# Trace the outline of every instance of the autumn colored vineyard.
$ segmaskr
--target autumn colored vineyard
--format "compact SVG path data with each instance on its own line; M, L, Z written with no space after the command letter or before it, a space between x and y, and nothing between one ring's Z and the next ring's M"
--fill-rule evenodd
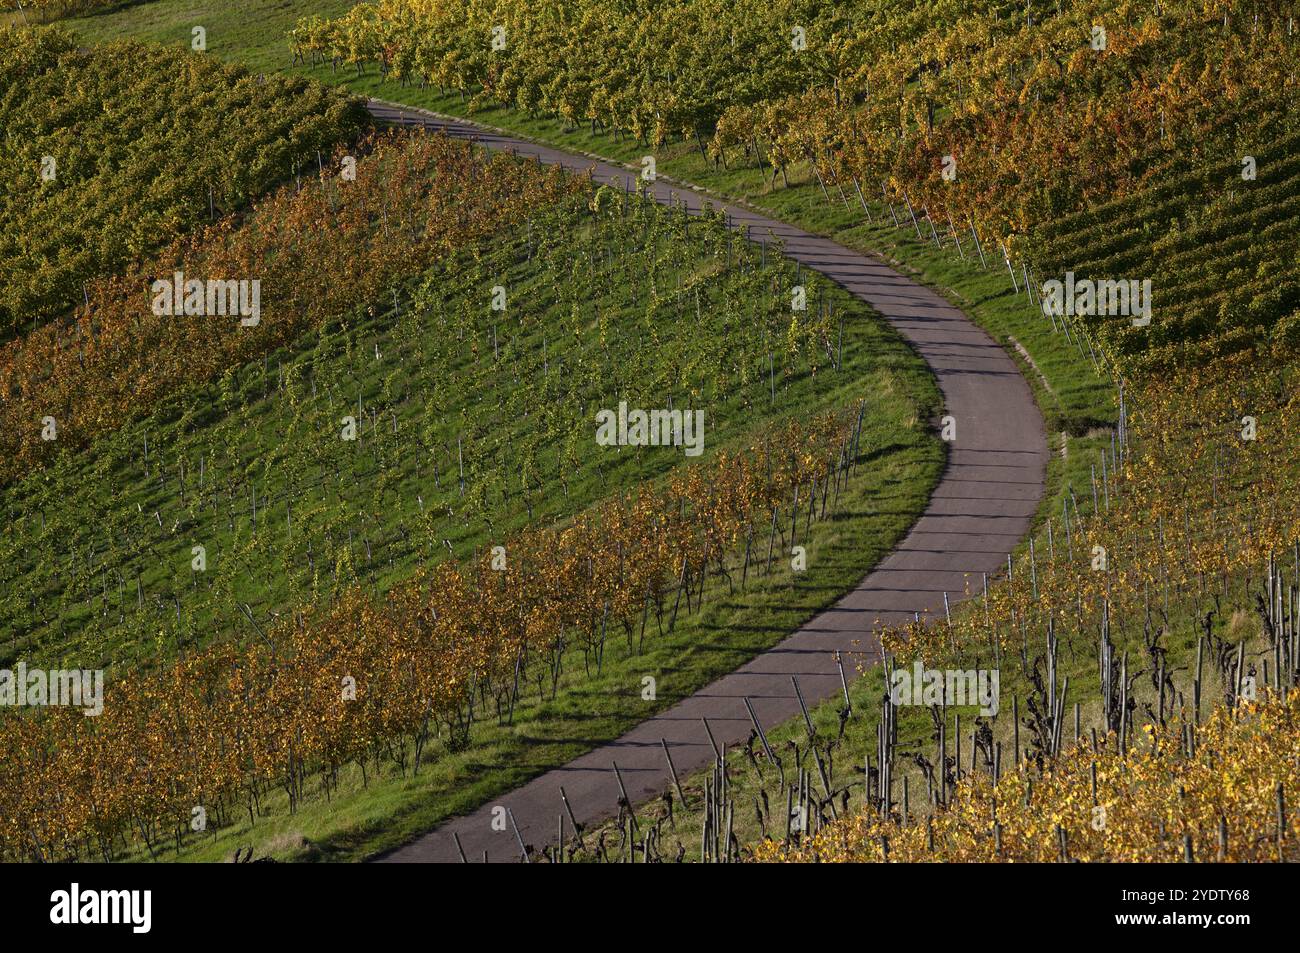
M262 634L264 644L220 647L191 656L155 675L126 677L112 686L100 718L85 718L79 710L56 709L39 717L0 719L7 756L0 770L0 852L8 859L111 858L135 842L150 850L188 830L194 805L205 805L218 821L245 810L252 819L269 789L284 788L293 806L315 779L328 795L332 775L349 762L415 771L432 737L462 744L475 719L507 717L522 683L543 672L552 692L565 665L601 666L607 639L643 640L674 627L679 612L690 612L705 573L745 539L744 563L737 586L772 568L754 537L799 488L820 487L823 508L833 482L837 491L857 455L855 418L842 414L774 430L739 455L724 454L671 479L663 491L642 491L556 529L535 531L505 544L503 566L489 556L459 568L446 562L378 600L354 589L332 605L309 609Z
M803 544L840 499L907 480L902 512L870 516L865 552L882 552L923 498L909 489L933 478L939 458L919 419L935 409L918 363L887 330L867 324L850 297L785 259L771 235L749 243L714 212L699 215L435 135L375 134L326 153L273 194L89 286L71 321L51 321L4 348L0 416L14 424L5 493L0 648L11 662L106 669L105 718L66 719L62 709L0 716L0 728L31 757L15 763L5 852L11 859L138 858L206 849L209 838L185 835L197 806L220 835L313 811L372 782L390 785L494 740L492 729L540 716L532 709L608 685L607 642L683 645L716 621L700 604L724 585L771 599L788 580L789 547ZM678 451L593 443L594 411L623 404L701 414L700 465ZM157 312L154 281L258 279L259 315ZM807 422L760 437L762 422L797 414ZM872 473L856 476L859 454L873 457ZM819 416L852 402L855 413Z
M1088 485L1067 487L1062 512L1048 517L1028 548L997 577L968 580L971 603L942 617L879 630L887 661L876 679L797 725L753 732L747 745L663 805L648 805L636 821L624 811L608 829L562 844L567 860L667 862L689 847L693 860L720 862L748 859L817 862L1289 861L1295 859L1296 710L1300 681L1300 522L1288 501L1297 483L1295 370L1235 357L1217 367L1128 392L1113 448L1098 459ZM1001 672L994 711L943 695L943 673ZM940 673L935 698L893 691L915 671Z
M958 785L949 808L930 819L899 825L865 811L842 823L828 826L791 851L783 851L776 840L762 843L755 854L759 861L832 862L1086 862L1213 861L1246 863L1294 861L1300 839L1300 817L1284 797L1300 785L1295 752L1300 742L1300 691L1287 695L1244 704L1238 709L1217 707L1203 725L1175 719L1165 726L1149 726L1140 746L1123 752L1115 735L1070 749L1042 773L1008 772L995 782L990 773L972 773Z
M0 195L0 337L7 337L67 314L85 302L85 285L161 248L175 235L243 207L332 152L336 144L353 139L366 123L363 109L353 98L308 82L278 76L264 77L187 52L128 42L85 50L66 30L0 30L0 84L5 90L0 119L6 139L0 170L7 187Z
M293 34L297 57L341 69L375 67L391 81L461 90L462 96L630 136L655 149L673 138L691 140L716 164L756 165L785 181L794 167L810 167L824 193L856 203L885 200L894 219L917 224L918 238L969 245L972 258L1007 259L1013 278L1036 286L1073 268L1084 278L1086 260L1059 256L1082 233L1112 238L1113 219L1150 209L1140 249L1156 248L1155 222L1167 223L1166 241L1207 252L1191 223L1202 221L1205 232L1239 237L1243 216L1256 215L1278 238L1254 244L1276 262L1261 275L1234 261L1258 285L1236 289L1250 300L1250 318L1178 313L1191 307L1172 284L1157 282L1156 306L1172 312L1153 334L1113 322L1098 341L1103 356L1172 360L1184 342L1208 339L1211 353L1238 350L1269 339L1296 302L1265 291L1283 276L1294 285L1294 186L1281 137L1296 133L1294 60L1300 43L1294 9L1287 3L1187 0L1152 5L1105 0L1062 7L1053 0L979 5L951 2L902 7L877 17L852 4L721 4L684 0L647 16L595 2L558 11L495 0L455 3L384 0L358 6L339 19L306 18ZM587 67L553 78L547 65L561 59ZM1259 160L1260 178L1244 181L1239 174L1247 156ZM1241 283L1231 269L1213 279L1219 288ZM1233 209L1226 221L1214 204ZM1195 192L1174 184L1191 179Z
M1300 860L1300 420L1300 9L1293 0L624 1L404 0L266 5L263 36L215 6L32 0L18 20L98 15L63 29L13 27L0 31L0 118L10 147L0 159L0 261L0 651L8 660L106 669L105 711L0 712L0 858L16 861L222 858L239 842L287 859L358 858L454 829L696 693L824 610L905 532L940 473L939 432L950 464L967 465L968 406L942 406L916 355L862 311L860 281L884 300L904 272L938 291L1013 355L1047 422L1048 477L1020 485L991 463L926 509L976 519L970 487L997 486L1003 502L1044 500L1021 546L990 531L1005 562L901 625L860 619L862 657L836 652L841 692L768 724L745 697L747 741L712 746L713 764L680 773L661 738L671 784L630 798L615 763L601 819L580 824L562 787L552 826L502 824L513 859L555 862L1271 862ZM789 259L774 235L734 233L725 215L653 202L658 173L874 257L836 287ZM593 441L595 414L623 405L706 412L710 444L703 457ZM260 280L260 319L155 313L150 285L174 276ZM372 131L354 94L470 118L485 113L500 153L423 133ZM527 139L611 160L626 181L600 186L516 156ZM927 552L987 555L978 532L920 530ZM993 677L992 698L929 696L918 685L935 672L950 685ZM823 542L844 564L801 577L789 556ZM222 38L215 56L188 50L191 18ZM871 591L940 593L938 583L900 575ZM647 672L673 683L662 702L631 687ZM930 303L891 321L927 325ZM95 43L134 32L160 42ZM927 362L953 341L919 345Z
M661 475L681 454L592 446L592 407L683 405L706 413L702 448L727 445L752 424L755 415L831 406L852 396L853 381L895 361L890 343L873 330L842 331L844 299L771 251L742 241L714 216L696 220L607 188L531 211L523 228L442 260L415 283L395 289L388 304L311 329L309 340L237 369L184 397L174 412L157 411L97 441L95 467L71 456L14 484L7 496L8 531L0 542L0 644L28 659L75 656L84 664L140 662L247 629L240 602L261 613L298 599L324 600L361 581L385 586L447 550L463 556L501 533L538 520L563 518L591 497ZM74 488L87 497L114 499L92 518L66 500ZM791 318L786 291L797 283L811 294L808 311ZM889 400L871 396L864 409L874 419L895 416ZM281 565L274 578L251 578L248 566ZM189 549L203 545L206 567L196 577ZM503 311L490 309L495 287L502 290ZM354 423L353 440L343 439L345 415ZM86 571L66 572L88 552Z
M434 138L384 137L372 143L373 153L356 162L354 181L342 179L340 158L331 158L332 174L322 174L261 202L243 222L225 220L114 277L96 280L74 322L47 325L5 345L0 354L0 411L5 459L0 478L6 482L45 464L66 447L80 447L120 426L129 415L296 338L305 329L375 300L397 277L422 269L440 256L573 189L579 183L504 156L475 155L468 146ZM201 280L257 280L261 283L260 322L249 326L237 316L155 314L152 282L177 272ZM57 440L43 439L40 422L48 416L56 420Z

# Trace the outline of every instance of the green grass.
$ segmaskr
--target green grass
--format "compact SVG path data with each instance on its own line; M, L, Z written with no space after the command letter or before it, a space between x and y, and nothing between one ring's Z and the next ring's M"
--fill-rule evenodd
M258 72L284 71L291 61L287 35L301 17L314 13L324 16L338 16L356 4L354 0L224 0L220 2L193 2L189 0L162 0L118 7L59 22L98 42L118 38L138 38L166 44L191 46L193 27L201 26L206 30L206 51L222 58L241 62Z

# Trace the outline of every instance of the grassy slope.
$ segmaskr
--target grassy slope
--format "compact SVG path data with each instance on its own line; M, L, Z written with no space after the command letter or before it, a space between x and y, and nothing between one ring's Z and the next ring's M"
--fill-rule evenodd
M817 405L835 406L861 394L874 394L866 419L863 463L833 520L814 525L808 573L795 580L779 561L770 581L752 578L746 595L731 595L725 582L710 583L703 613L681 616L674 632L659 636L652 621L642 652L612 641L603 672L587 678L579 652L569 653L558 699L530 687L509 726L481 721L468 751L451 754L436 744L418 777L396 777L389 771L363 779L355 764L346 768L331 802L313 798L293 817L274 799L268 803L269 813L250 829L243 820L185 849L184 859L220 859L242 844L285 859L356 859L398 844L443 819L520 784L547 767L574 757L678 700L778 640L853 584L911 524L939 473L942 454L924 422L939 405L934 385L912 354L875 323L862 322L853 349L872 368L829 390ZM574 485L571 503L595 499L602 489L592 480ZM641 677L655 675L659 694L654 704L640 699ZM851 306L845 295L836 306Z

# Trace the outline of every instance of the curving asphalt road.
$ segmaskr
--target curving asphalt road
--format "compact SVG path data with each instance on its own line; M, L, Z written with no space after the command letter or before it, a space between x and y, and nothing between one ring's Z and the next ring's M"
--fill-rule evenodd
M868 256L744 208L707 199L739 228L748 225L753 236L775 235L783 241L785 254L837 282L882 315L929 364L941 388L947 413L957 418L957 439L949 448L948 464L922 516L897 548L848 594L775 647L618 738L379 858L391 862L458 862L461 858L453 832L470 860L518 862L522 854L513 829L493 830L493 807L507 807L524 842L538 850L555 841L563 787L574 817L586 827L615 815L621 794L615 764L632 803L639 804L667 791L672 782L661 741L666 742L680 777L712 762L715 755L702 718L719 746L743 744L752 728L743 700L748 696L762 725L771 726L800 714L790 677L794 676L809 706L842 691L833 652L874 654L873 622L898 623L924 612L942 612L944 592L952 602L962 598L968 579L1005 567L1007 555L1027 533L1044 490L1048 452L1044 424L1028 386L1012 359L994 340L943 298ZM624 187L635 179L632 171L413 108L372 100L368 107L377 120L421 126L591 175L595 181ZM699 210L706 196L660 178L649 190L655 199Z

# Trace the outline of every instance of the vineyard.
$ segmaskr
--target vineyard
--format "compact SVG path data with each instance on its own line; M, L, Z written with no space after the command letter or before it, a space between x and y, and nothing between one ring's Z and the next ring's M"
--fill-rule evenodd
M302 189L300 180L259 205L246 221L226 220L189 239L179 239L157 258L137 263L129 272L97 282L87 304L68 321L52 323L7 344L0 356L0 392L6 396L4 411L6 462L0 477L11 479L45 467L67 447L78 447L112 431L141 409L292 341L305 329L372 301L405 270L417 270L463 241L489 233L521 211L563 193L566 183L514 163L498 163L479 172L467 150L435 139L381 143L375 153L357 162L353 181L321 174L315 188ZM155 307L150 289L159 276L247 274L257 269L260 304L254 325L233 312L227 321ZM41 430L21 423L53 416L58 440L47 440ZM511 202L497 205L494 197L507 189Z
M700 860L758 859L808 861L1293 860L1297 820L1287 801L1293 788L1297 664L1300 657L1300 531L1294 514L1276 505L1295 483L1294 372L1258 367L1238 357L1227 374L1190 374L1175 387L1155 385L1126 399L1124 430L1077 494L1071 484L1062 505L1000 578L973 581L971 606L946 618L879 630L887 661L856 692L814 711L810 720L752 737L728 772L719 765L691 785L672 817L660 804L639 819L655 838L629 843L630 815L585 844L571 843L569 860L671 857L682 837L697 852L702 828L709 848ZM968 704L888 705L894 678L918 665L925 671L1000 671L1001 709L992 714ZM729 844L720 819L744 811ZM1242 440L1243 417L1256 421L1257 437ZM780 809L788 798L795 808L791 826Z
M194 804L206 805L220 824L243 808L252 820L269 787L284 787L292 811L312 780L327 796L341 766L374 758L415 772L435 740L454 748L468 744L477 704L497 718L516 705L520 677L540 669L542 689L554 697L573 641L587 670L602 663L608 638L643 642L652 609L651 637L675 626L682 594L702 600L704 579L740 539L751 539L755 521L783 504L788 486L840 484L857 452L858 431L842 416L782 430L741 456L718 455L710 469L673 480L663 495L644 493L626 502L610 504L560 530L507 541L507 565L494 570L488 558L461 571L445 563L391 591L381 604L351 587L318 613L309 611L265 633L265 646L202 651L151 677L126 677L105 701L109 716L94 724L74 710L54 719L6 719L6 751L54 753L55 757L6 759L3 849L7 856L49 860L97 852L107 861L137 835L152 854L158 841L174 836L178 845ZM807 444L809 452L786 460L782 449Z
M1300 525L1293 502L1300 479L1300 110L1296 109L1300 11L1288 0L897 2L379 0L206 5L26 3L0 25L2 228L0 300L0 666L103 673L102 714L54 703L0 714L0 858L13 861L286 860L425 860L630 863L1255 863L1300 861Z
M1254 245L1284 262L1249 278L1265 284L1294 262L1288 135L1296 134L1294 63L1300 38L1288 3L1177 2L1152 5L1100 0L1059 9L1054 0L1008 4L931 3L893 12L884 30L870 18L870 4L721 4L684 0L649 17L635 5L616 14L601 2L566 6L566 14L504 2L431 3L394 0L358 5L338 19L306 18L291 36L295 59L341 70L377 70L386 83L455 90L469 106L502 104L528 115L544 114L657 149L674 139L688 141L713 165L756 164L787 185L796 168L808 167L822 188L857 199L883 197L927 222L919 234L960 242L969 235L1035 277L1059 277L1067 266L1083 275L1089 249L1073 245L1095 228L1107 242L1119 244L1113 224L1141 215L1148 229L1131 236L1149 254L1162 246L1154 223L1167 223L1166 242L1208 253L1197 224L1213 240L1273 225L1274 231ZM1246 289L1250 318L1172 314L1155 340L1126 328L1108 328L1097 342L1108 356L1160 355L1176 345L1207 338L1210 352L1234 351L1285 335L1295 301ZM1250 264L1236 260L1212 280L1221 289ZM569 74L553 77L548 65L559 60L583 65ZM1178 306L1162 280L1154 307ZM1260 176L1242 181L1246 157L1256 160ZM1070 238L1065 245L1051 238L1054 228Z
M444 817L464 781L457 757L486 757L519 727L566 721L551 709L710 637L716 653L674 676L685 691L767 644L884 553L920 507L941 457L923 422L937 407L918 360L844 292L783 257L779 240L735 233L720 212L697 215L527 161L432 135L368 132L332 149L246 208L185 233L113 276L88 280L82 306L7 343L2 364L7 432L2 646L9 665L102 668L110 680L100 719L61 709L3 718L9 749L31 753L6 762L3 854L12 860L116 859L227 850L230 838L324 810L335 800L423 774ZM592 415L624 404L699 416L697 449L592 443ZM156 306L155 281L172 276L257 276L258 316ZM741 639L710 636L740 612L718 595L745 589L760 610ZM785 556L797 539L825 563L796 581ZM615 732L643 709L615 698L604 731ZM213 838L187 830L195 804L211 814ZM519 767L506 760L478 784L507 785ZM815 530L837 513L848 526Z
M360 106L349 97L294 78L255 76L246 70L159 47L129 42L84 50L70 33L44 30L31 39L26 31L0 29L0 82L5 90L0 116L5 142L0 172L8 186L0 198L0 335L6 338L64 316L85 301L87 282L110 275L167 244L169 237L240 209L332 151L334 144L355 137L365 122Z
M1120 363L1156 376L1183 365L1206 366L1229 354L1256 349L1278 360L1292 361L1300 350L1300 164L1296 157L1300 134L1291 132L1253 150L1249 157L1256 171L1248 181L1240 157L1205 163L1194 170L1164 178L1160 183L1055 221L1041 233L1041 259L1048 274L1074 270L1079 276L1127 273L1151 275L1161 291L1153 300L1163 319L1142 339L1131 330L1090 322L1098 335Z
M346 585L399 575L446 550L463 555L511 527L564 518L578 501L655 478L672 462L644 447L617 448L592 456L585 423L600 406L707 406L709 441L728 442L754 414L787 413L849 398L848 384L881 364L889 343L863 329L843 334L844 300L823 286L803 323L783 308L789 286L814 279L728 233L716 219L692 221L611 189L549 205L519 205L528 222L517 235L451 258L372 304L363 297L394 248L419 249L403 239L398 168L407 183L433 179L469 206L472 175L523 198L530 180L538 203L568 190L554 175L502 159L496 167L453 166L471 156L465 147L436 140L389 141L366 162L394 164L372 181L363 165L339 202L340 234L355 242L354 205L379 191L392 203L391 244L384 245L382 213L371 224L376 255L331 289L325 268L317 280L284 282L293 298L281 308L268 291L259 329L194 322L195 339L150 344L149 359L158 374L161 354L174 351L178 380L219 378L97 441L94 462L63 454L9 490L3 639L11 656L61 657L78 648L85 662L111 662L125 650L152 659L246 624L234 600L270 610L292 597L333 599ZM276 236L278 217L320 216L316 245L274 257L301 280L313 261L332 263L347 253L330 248L329 193L341 183L324 180L288 198L295 209L257 208L246 227L258 238ZM245 334L312 319L323 322L287 348ZM109 406L126 402L96 370L124 365L120 351L113 360L78 362ZM63 502L74 485L91 499L116 501L95 520ZM190 546L204 544L208 567L200 577L191 568ZM242 242L237 234L226 247L198 246L204 263ZM135 395L173 382L130 377ZM283 575L258 580L251 569L268 563L284 567ZM254 362L223 369L227 355L263 354ZM123 341L139 341L140 323L123 321ZM502 311L489 309L497 286L505 290ZM343 439L347 416L355 426L355 440ZM873 419L888 402L870 398ZM56 447L79 418L69 415ZM471 243L461 234L438 241Z

